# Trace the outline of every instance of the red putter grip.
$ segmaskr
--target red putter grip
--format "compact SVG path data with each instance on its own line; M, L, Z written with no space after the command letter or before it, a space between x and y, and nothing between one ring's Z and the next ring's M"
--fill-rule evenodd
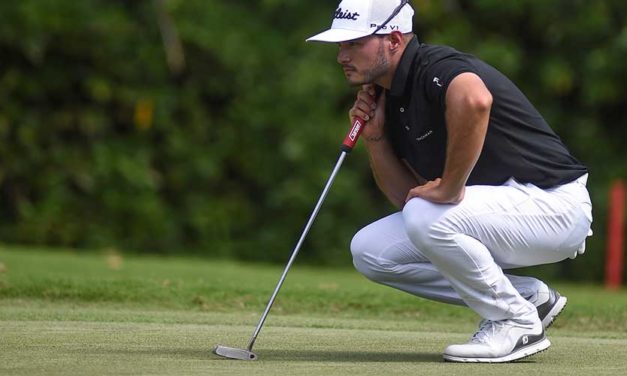
M352 122L352 126L345 138L343 142L341 147L342 151L349 152L353 149L357 142L359 137L364 129L365 123L360 117L354 117Z

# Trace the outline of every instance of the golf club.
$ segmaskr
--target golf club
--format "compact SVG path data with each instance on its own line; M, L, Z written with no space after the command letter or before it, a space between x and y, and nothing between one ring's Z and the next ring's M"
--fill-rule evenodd
M257 355L252 350L254 344L288 272L298 253L302 244L314 221L331 186L345 158L355 145L363 129L364 121L358 117L354 117L350 130L342 143L340 156L331 174L305 227L279 280L254 331L246 349L241 349L218 345L214 348L213 353L220 356L231 359L246 360L257 360Z

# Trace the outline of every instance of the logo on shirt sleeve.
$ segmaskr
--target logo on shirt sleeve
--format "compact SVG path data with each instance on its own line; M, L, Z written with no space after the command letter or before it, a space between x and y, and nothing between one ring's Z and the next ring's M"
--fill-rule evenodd
M443 85L440 81L440 78L436 77L434 77L433 81L437 86L442 87L443 87Z

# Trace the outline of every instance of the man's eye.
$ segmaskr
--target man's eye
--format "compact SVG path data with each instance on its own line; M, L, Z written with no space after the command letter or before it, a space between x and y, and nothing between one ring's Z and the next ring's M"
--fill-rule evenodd
M355 41L346 41L348 42L344 42L338 43L338 46L341 50L342 46L349 48L356 47L360 46L360 43Z

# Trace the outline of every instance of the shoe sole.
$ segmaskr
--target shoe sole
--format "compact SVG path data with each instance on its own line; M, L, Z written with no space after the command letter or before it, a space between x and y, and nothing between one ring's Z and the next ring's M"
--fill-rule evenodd
M553 323L556 317L562 312L565 307L567 303L567 298L561 295L560 297L542 321L542 324L545 329L549 328Z
M445 361L453 362L474 363L502 363L520 360L539 353L549 348L551 344L547 338L543 338L542 340L531 345L521 348L515 352L514 352L502 357L490 358L482 358L460 357L444 354L443 356Z

